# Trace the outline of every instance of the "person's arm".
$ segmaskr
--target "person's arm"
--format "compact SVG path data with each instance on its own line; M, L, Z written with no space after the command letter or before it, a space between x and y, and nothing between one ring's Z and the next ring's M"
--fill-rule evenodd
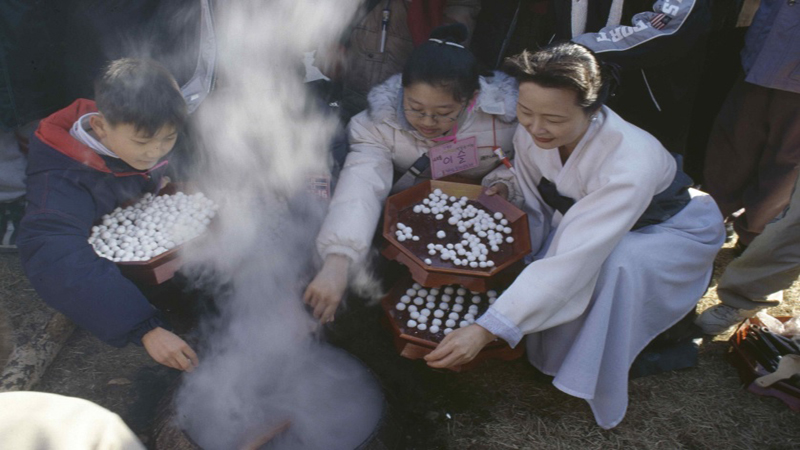
M348 276L351 261L347 256L331 253L325 259L322 268L305 290L303 301L311 307L313 316L323 323L332 322L336 311L343 298L347 286Z
M317 239L317 248L324 262L323 267L306 290L303 300L313 308L315 318L324 323L332 320L346 288L349 269L352 264L361 264L368 253L382 209L383 204L391 188L393 176L393 165L391 151L385 139L372 123L365 111L353 118L349 127L350 150L348 154L329 207L328 212Z
M639 165L633 160L604 161L595 167L596 172L586 183L587 195L576 202L562 219L547 251L541 258L528 265L512 284L476 323L514 346L527 334L551 328L577 318L585 309L590 299L602 265L618 243L648 206L656 189L652 182L661 169L649 164ZM529 171L526 158L518 158L518 171Z
M486 329L477 324L472 324L466 327L457 329L447 335L433 351L424 357L425 360L430 367L437 368L450 368L468 363L474 359L483 347L497 338L496 336Z
M141 342L150 356L157 362L163 365L179 370L190 372L199 365L199 360L197 355L193 349L182 339L170 331L160 327L156 327L148 332L142 337Z
M481 184L485 188L488 195L499 195L516 206L520 208L524 200L514 174L507 167L500 165L482 179Z
M94 204L90 194L79 186L65 182L55 186L51 185L44 196L29 195L29 211L23 219L18 239L18 245L24 270L40 297L48 304L108 344L121 347L130 342L144 344L143 337L153 330L164 326L155 309L132 282L125 278L114 263L98 256L87 241L92 223L88 222L94 215ZM29 186L38 184L46 175L33 175L28 179ZM175 352L174 346L167 345L167 352Z
M193 349L182 339L165 328L156 311L134 284L123 276L112 262L98 256L87 242L88 237L81 227L76 225L76 220L61 213L43 211L26 216L23 220L18 242L25 272L39 295L49 305L64 314L76 323L110 345L121 347L130 342L142 344L148 353L156 362L180 370L191 371L199 362Z
M711 23L708 0L658 0L653 3L652 10L644 11L634 15L630 24L606 27L595 33L584 33L572 39L576 43L584 45L594 51L602 60L618 64L624 69L635 69L661 65L681 58L696 44L702 36L710 32Z

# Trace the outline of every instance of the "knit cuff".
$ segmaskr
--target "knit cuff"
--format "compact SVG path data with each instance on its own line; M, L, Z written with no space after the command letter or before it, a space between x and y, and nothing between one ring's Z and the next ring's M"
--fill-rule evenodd
M476 323L484 328L488 331L504 340L513 348L520 342L523 336L521 330L503 315L493 308L489 308L481 317L476 320Z
M171 329L161 317L157 314L146 320L140 323L132 330L128 334L129 343L130 342L140 346L142 345L142 339L145 334L158 327L164 328L169 330Z

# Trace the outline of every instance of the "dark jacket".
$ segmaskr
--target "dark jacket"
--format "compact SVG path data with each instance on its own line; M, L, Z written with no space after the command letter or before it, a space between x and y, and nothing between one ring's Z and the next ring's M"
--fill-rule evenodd
M684 0L680 1L624 0L619 26L606 27L613 0L589 0L585 33L572 38L571 1L552 1L555 18L555 39L570 40L585 45L597 53L599 59L620 65L621 70L621 85L609 105L626 120L653 134L672 152L684 154L688 130L691 123L691 110L705 58L705 42L711 27L709 0Z
M164 170L160 168L148 172L135 170L120 160L102 157L70 136L69 129L79 117L97 110L93 101L80 99L68 107L55 113L42 121L30 143L27 173L27 209L21 225L17 242L24 270L37 292L45 302L111 345L123 346L129 342L140 343L144 334L162 324L155 309L132 282L123 277L114 263L97 255L87 240L96 221L125 202L138 199L144 192L155 192Z

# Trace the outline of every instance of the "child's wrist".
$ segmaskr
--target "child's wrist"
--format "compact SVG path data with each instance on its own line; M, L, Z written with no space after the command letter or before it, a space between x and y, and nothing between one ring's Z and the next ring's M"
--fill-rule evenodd
M169 329L157 316L153 316L137 325L129 334L129 341L138 345L144 345L142 341L145 335L157 328Z

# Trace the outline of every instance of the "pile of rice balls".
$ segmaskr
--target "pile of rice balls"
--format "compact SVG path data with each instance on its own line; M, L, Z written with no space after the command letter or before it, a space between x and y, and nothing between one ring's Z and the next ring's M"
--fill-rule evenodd
M479 269L490 269L496 265L491 255L500 251L503 244L512 244L514 240L509 222L501 212L492 213L469 201L467 197L456 198L445 193L440 189L436 189L419 203L413 206L412 211L417 214L433 216L435 220L443 222L433 235L436 241L427 243L426 248L429 256L437 256L441 261L465 268ZM413 228L403 223L397 223L396 237L399 242L410 240L417 241L421 238L414 233ZM434 264L430 258L424 258L424 263L428 265Z
M465 327L475 322L497 298L498 294L496 290L490 290L483 294L469 290L459 285L451 285L440 288L424 288L418 282L409 287L394 306L396 318L399 326L409 331L415 330L419 334L429 333L430 340L439 340L456 328Z
M147 193L136 203L126 208L118 208L101 218L99 225L93 226L88 241L98 255L115 262L147 261L180 245L204 233L219 207L214 202L201 193L189 194L179 192L173 195L154 195Z

